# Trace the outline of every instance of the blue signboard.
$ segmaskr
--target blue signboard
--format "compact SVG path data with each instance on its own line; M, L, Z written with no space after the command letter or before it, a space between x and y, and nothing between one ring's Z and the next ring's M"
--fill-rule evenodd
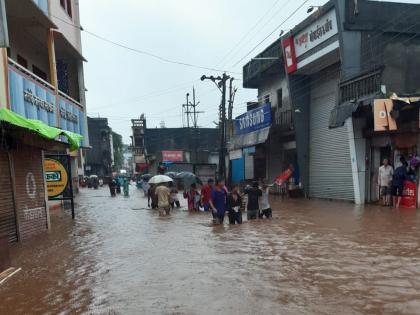
M234 123L234 134L238 135L250 133L258 130L266 128L271 126L272 119L271 114L271 104L265 104L261 106L247 112L235 118Z
M31 79L22 74L16 69L9 67L9 87L11 110L16 113L27 118L39 120L50 126L56 127L83 135L85 138L82 142L83 146L86 140L85 115L82 108L63 97L57 96L54 90ZM61 141L66 141L64 137Z

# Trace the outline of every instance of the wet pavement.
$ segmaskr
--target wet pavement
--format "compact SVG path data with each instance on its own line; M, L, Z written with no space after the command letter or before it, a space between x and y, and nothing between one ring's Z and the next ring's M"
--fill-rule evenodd
M257 221L239 226L211 226L208 214L200 213L193 214L180 210L175 211L168 217L162 218L154 211L146 209L146 199L133 186L130 198L110 198L105 188L96 191L84 189L78 198L77 218L73 223L68 212L56 211L52 213L52 228L49 232L12 247L13 265L24 269L0 288L0 314L338 314L420 314L420 222L418 214L412 210L397 210L375 207L360 208L350 204L320 201L272 199L274 219Z

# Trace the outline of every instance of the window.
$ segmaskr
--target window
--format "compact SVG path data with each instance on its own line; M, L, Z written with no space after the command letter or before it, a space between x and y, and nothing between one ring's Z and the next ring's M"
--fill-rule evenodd
M269 95L265 95L264 98L264 104L270 104L270 95L268 94Z
M282 89L278 89L277 92L277 106L280 110L282 108L283 104L283 100Z
M28 62L25 58L18 54L17 56L17 60L18 64L22 66L23 67L28 68Z
M39 77L45 81L47 81L47 74L42 70L36 66L34 65L32 65L32 69L34 74Z
M69 16L72 17L72 4L71 0L60 0L60 4L62 8L66 11Z

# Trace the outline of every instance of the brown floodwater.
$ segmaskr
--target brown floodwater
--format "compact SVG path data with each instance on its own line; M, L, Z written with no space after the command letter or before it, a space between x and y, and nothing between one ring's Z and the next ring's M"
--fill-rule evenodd
M146 201L140 192L133 188L130 198L108 196L108 189L96 190L83 189L77 200L77 218L73 223L68 212L56 211L52 212L52 230L20 244L12 245L13 266L22 267L22 271L0 287L0 314L341 314L420 314L420 220L416 211L373 207L358 207L347 203L307 200L284 200L272 198L273 219L256 221L238 226L211 226L208 214L200 213L193 214L180 210L175 211L168 217L162 218L154 211L146 209Z

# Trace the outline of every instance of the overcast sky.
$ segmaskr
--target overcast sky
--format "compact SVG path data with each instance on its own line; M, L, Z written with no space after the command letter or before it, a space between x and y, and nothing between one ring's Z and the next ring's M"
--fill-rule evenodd
M253 52L247 56L248 52L277 27L306 0L108 0L107 0L80 0L81 25L87 30L113 41L172 60L189 63L210 68L229 70L237 73L232 75L237 79L236 84L239 89L236 97L234 113L238 115L246 110L245 102L256 100L257 90L242 89L241 73L243 65L277 38L281 29L288 30L307 16L306 10L311 5L323 5L327 0L309 0L290 20L286 22ZM185 102L185 94L195 86L197 98L200 102L199 109L206 112L199 115L199 125L205 127L214 127L213 121L217 120L220 94L212 82L199 80L202 74L217 75L221 73L167 63L148 56L118 47L83 32L82 36L83 52L88 61L85 65L85 82L87 89L87 114L94 117L107 117L113 130L123 135L124 142L130 143L131 123L130 119L138 117L145 112L148 127L156 127L164 120L166 127L182 127L181 105ZM420 3L418 0L403 2ZM245 58L235 66L244 56Z

